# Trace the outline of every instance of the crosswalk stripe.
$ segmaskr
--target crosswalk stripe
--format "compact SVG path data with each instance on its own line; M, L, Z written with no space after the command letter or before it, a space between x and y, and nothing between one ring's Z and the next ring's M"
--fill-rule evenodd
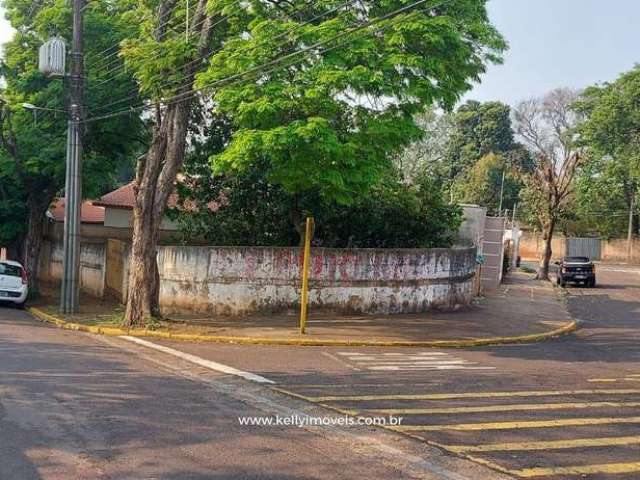
M398 362L400 361L405 362L420 361L429 360L450 361L441 356L418 356L416 357L359 357L347 358L350 360L356 362L364 362L368 363L377 362Z
M630 463L620 463L598 464L573 466L559 467L540 467L518 470L512 470L510 473L521 477L528 478L540 476L563 475L600 474L618 474L640 472L640 462L632 462Z
M392 415L444 414L463 413L499 412L508 411L548 410L567 409L578 409L601 408L607 407L614 408L625 408L640 407L640 402L583 402L579 403L559 403L495 405L464 407L428 408L417 408L391 409L370 407L365 409L347 409L355 415L364 411L372 411Z
M617 395L640 394L640 389L595 389L591 390L570 390L548 391L524 391L502 392L474 392L419 394L371 395L329 396L311 397L313 401L357 401L380 400L446 400L450 399L481 398L522 397L566 396L577 395Z
M378 366L387 365L392 366L396 365L400 366L423 365L435 365L458 364L470 364L470 362L463 360L451 360L429 359L420 359L422 360L408 361L387 361L367 362L367 365L374 366Z
M473 362L457 357L445 352L418 352L402 353L398 352L378 353L346 352L337 352L338 355L347 360L362 368L374 371L390 371L439 370L465 370L469 369L478 370L492 370L496 367L470 367L478 363Z
M427 352L409 353L411 354L403 353L382 353L378 354L374 353L366 353L368 354L357 352L338 352L338 355L358 357L358 356L367 357L382 357L405 356L419 356L423 355L432 356L446 356L450 354L445 352L439 352L435 351L433 352Z
M383 365L366 367L370 370L389 371L406 371L429 370L494 370L495 367L468 366L467 364L463 364L459 365L442 365L432 366L410 365L405 366L391 365Z
M394 430L401 431L437 431L452 430L465 431L488 430L526 429L533 428L550 428L566 426L580 426L614 424L623 424L640 423L640 417L635 416L633 417L607 417L597 418L593 417L549 420L521 421L501 422L479 423L471 423L440 425L405 425L390 427Z
M590 447L615 446L630 445L640 444L640 436L626 436L624 437L609 437L543 441L500 443L477 445L443 445L449 450L459 453L468 452L472 453L485 452L518 451L540 450L553 449L566 449Z

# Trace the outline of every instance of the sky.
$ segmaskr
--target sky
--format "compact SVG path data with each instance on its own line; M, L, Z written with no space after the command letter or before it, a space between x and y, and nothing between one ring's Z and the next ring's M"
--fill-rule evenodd
M595 83L614 80L619 74L633 67L636 62L640 62L640 0L489 0L489 17L511 45L503 65L490 65L480 84L464 97L483 101L498 100L513 105L519 101L534 96L539 96L556 87L582 88ZM0 43L10 39L11 31L2 14L0 25Z
M490 0L488 6L491 21L509 42L510 48L502 65L489 67L482 80L466 97L482 101L497 100L513 105L524 99L541 95L556 87L582 88L598 82L613 80L621 73L632 68L640 59L640 0Z

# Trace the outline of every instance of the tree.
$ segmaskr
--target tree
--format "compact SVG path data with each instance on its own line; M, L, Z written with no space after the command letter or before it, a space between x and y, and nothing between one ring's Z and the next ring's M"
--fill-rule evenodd
M69 37L69 8L65 2L39 3L22 0L6 0L2 3L7 12L7 17L16 31L12 40L4 45L1 71L4 82L0 92L0 181L10 192L0 193L5 209L0 204L0 222L3 226L3 236L14 243L14 250L19 251L33 287L37 278L37 268L46 212L52 200L63 188L66 140L66 115L49 111L35 114L24 109L22 104L26 102L45 108L63 110L65 103L65 90L62 80L45 78L37 69L37 52L42 40L54 33ZM135 138L140 130L140 119L128 118L103 122L86 130L83 185L88 195L96 195L111 185L113 171L128 160L129 153L135 145ZM126 25L119 22L113 14L114 6L92 1L86 8L88 53L90 58L126 32ZM131 76L125 75L108 83L102 83L107 72L98 71L88 78L87 98L89 105L104 101L109 95L121 93L131 88ZM25 220L16 219L16 211L8 207L17 199L24 201Z
M192 110L194 106L194 85L195 77L211 49L220 44L230 26L220 18L226 11L216 11L216 2L198 0L190 13L190 25L186 34L172 35L171 31L184 24L187 13L187 2L174 0L160 0L156 2L140 2L128 15L130 22L135 18L148 19L140 23L137 34L123 43L122 54L126 63L138 80L141 95L152 101L153 116L152 137L147 151L137 159L134 183L133 230L130 264L129 286L124 321L126 326L143 325L147 318L159 316L159 277L156 258L160 226L169 196L173 191L176 178L184 160ZM161 104L162 97L168 97L172 100Z
M443 164L446 158L447 148L454 126L452 114L446 112L439 114L433 109L429 109L415 119L422 132L420 138L409 145L395 160L395 166L401 174L404 181L409 184L419 183L423 178L428 177L435 179L435 186L441 189L444 169Z
M501 207L512 210L517 202L522 184L519 174L512 164L503 157L490 152L482 157L462 174L460 181L456 182L453 187L454 198L458 199L464 202L476 204L486 207L493 214L499 213Z
M453 241L461 220L460 208L443 202L441 193L425 177L416 185L405 185L397 175L388 174L384 181L373 187L370 195L358 197L347 205L324 201L319 191L307 192L300 198L300 210L316 219L316 228L313 241L315 246L347 248L412 248L449 247ZM292 197L282 186L269 181L268 164L264 163L234 174L194 175L180 181L178 185L181 199L176 208L168 210L178 221L186 241L218 245L294 246L300 241L289 213Z
M629 219L627 233L630 239L632 234L638 228L634 224L634 206L640 184L640 139L638 135L640 128L640 111L638 107L640 100L640 65L623 74L614 82L587 88L575 106L586 117L578 129L581 144L586 147L590 158L590 167L585 173L591 188L583 190L586 195L597 192L600 200L606 200L610 203L619 203L616 198L621 199L625 203Z
M453 117L454 128L449 140L445 157L444 165L446 169L443 173L452 181L463 174L484 156L491 153L504 156L508 160L507 155L520 150L521 146L515 141L510 116L510 107L500 102L481 102L470 100L458 108Z
M514 114L516 133L531 153L531 172L525 175L526 188L522 195L530 215L542 232L544 247L539 263L537 273L537 279L549 279L549 265L552 254L551 244L558 222L566 212L574 185L574 178L583 156L576 142L575 130L578 122L578 117L572 106L579 96L576 91L560 87L539 98L534 98L521 102L517 107Z
M240 4L231 0L197 1L190 23L193 41L167 36L165 25L172 27L184 22L185 1L162 0L139 6L135 14L140 18L153 18L154 26L142 21L140 35L125 45L123 56L140 81L141 91L156 100L172 98L154 110L153 140L147 153L139 159L135 182L134 230L128 298L125 316L126 325L141 325L146 317L157 314L158 285L156 255L159 223L185 154L189 115L195 88L206 93L201 103L223 113L233 122L234 134L223 152L211 158L216 172L249 169L261 159L269 161L270 182L278 183L295 198L291 208L295 226L302 224L296 195L316 188L325 199L348 203L355 194L362 193L382 175L401 148L420 135L413 117L436 102L450 107L484 70L487 62L498 61L506 43L488 20L484 0L459 0L431 6L408 4L404 1L344 3L328 0L312 4L300 1L266 3L251 1ZM207 72L199 73L203 59L209 58ZM160 50L164 55L150 59L151 53ZM164 89L168 79L174 83Z

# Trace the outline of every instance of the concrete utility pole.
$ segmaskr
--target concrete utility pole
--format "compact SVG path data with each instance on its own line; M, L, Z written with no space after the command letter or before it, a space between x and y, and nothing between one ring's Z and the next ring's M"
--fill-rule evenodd
M503 199L504 195L505 172L504 168L502 172L501 186L500 190L499 209L498 216L502 216Z
M72 0L73 12L73 33L71 57L71 68L69 77L70 95L66 167L65 192L66 199L65 206L63 253L63 268L61 296L61 312L66 313L74 313L77 309L79 301L79 272L82 187L82 158L83 142L82 121L84 117L83 100L84 69L83 60L83 12L86 0Z
M628 227L627 250L627 257L629 262L633 261L632 260L633 252L633 218L635 206L635 197L636 191L635 193L635 189L632 193L630 201Z

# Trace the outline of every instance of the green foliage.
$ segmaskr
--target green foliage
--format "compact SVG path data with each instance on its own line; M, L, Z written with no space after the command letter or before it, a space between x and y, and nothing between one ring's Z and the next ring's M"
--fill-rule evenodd
M461 222L461 209L457 206L444 203L440 192L431 181L424 179L420 184L411 186L398 182L389 181L374 187L370 195L361 197L349 206L328 205L309 209L317 220L316 244L323 246L359 248L425 248L448 247L452 245Z
M627 216L632 198L637 195L640 184L640 112L640 65L623 74L614 82L587 88L575 106L585 118L578 128L581 145L586 148L588 155L587 161L579 173L577 184L577 208L575 214L574 228L596 232L605 236L624 236L627 231Z
M449 246L461 220L461 212L457 207L444 204L439 192L427 180L416 186L406 186L393 178L373 188L372 195L360 197L347 206L324 201L318 191L295 197L285 191L283 187L270 181L264 163L238 174L191 177L179 187L182 200L178 209L172 213L178 218L184 242L223 245L295 246L300 243L291 212L295 209L316 219L314 245L327 247L380 248L404 247L408 248Z
M459 107L453 118L454 129L448 143L447 151L444 158L442 174L452 181L463 174L482 158L491 153L498 155L502 155L505 160L516 161L523 153L522 146L515 141L510 116L510 106L497 102L485 102L469 101Z
M443 164L447 152L450 139L454 129L454 115L446 112L441 114L431 109L416 117L416 123L422 131L421 138L408 146L395 160L395 165L405 182L412 184L419 182L422 177L428 176L437 181L439 188L446 180L443 175Z
M209 70L198 77L198 87L211 87L217 107L232 120L235 131L228 147L211 159L215 173L246 170L264 159L268 161L270 180L283 186L287 193L317 192L326 202L350 203L364 193L390 169L392 159L407 145L422 135L414 116L437 103L449 109L484 70L487 62L499 61L506 43L488 21L484 0L462 0L449 2L427 9L414 9L336 41L345 32L363 23L363 19L378 18L410 3L406 1L363 2L332 12L342 1L324 0L311 5L298 1L278 5L278 9L253 0L251 10L237 9L229 12L229 36L220 51L211 57ZM328 42L312 52L272 65L277 67L252 75L243 73L318 42ZM234 4L231 0L216 0L208 5L215 10Z
M504 172L504 189L502 203L502 208L512 210L518 201L522 183L517 172L504 158L493 153L489 153L480 158L477 162L466 169L462 176L461 180L454 184L454 198L463 202L485 206L491 214L498 213L500 206L500 196L502 188L502 180Z
M29 103L49 109L65 110L68 102L66 80L44 77L37 69L38 50L44 39L55 34L70 39L71 12L68 2L62 1L36 3L23 0L4 0L2 4L7 13L7 17L16 31L13 39L4 45L0 69L4 80L0 95L5 104L4 121L1 126L4 140L0 146L0 183L12 187L11 198L20 199L40 209L46 209L50 200L56 195L63 193L66 143L66 114L47 111L34 113L24 109L22 103ZM84 150L83 181L84 194L88 197L99 195L113 186L117 172L130 162L144 136L140 119L125 117L89 124L86 130ZM115 67L113 63L107 68L90 68L103 60L105 50L128 34L130 27L120 21L116 2L90 2L85 11L86 55L89 66L86 93L86 99L90 112L96 107L130 91L133 85L130 75L106 71ZM0 242L16 242L25 232L25 208L13 210L0 205Z

